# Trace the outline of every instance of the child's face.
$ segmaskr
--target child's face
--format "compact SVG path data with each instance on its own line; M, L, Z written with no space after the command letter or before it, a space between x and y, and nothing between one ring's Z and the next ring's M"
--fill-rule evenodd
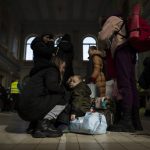
M78 85L81 81L78 77L74 76L75 77L71 77L69 81L69 87L72 88L73 88Z

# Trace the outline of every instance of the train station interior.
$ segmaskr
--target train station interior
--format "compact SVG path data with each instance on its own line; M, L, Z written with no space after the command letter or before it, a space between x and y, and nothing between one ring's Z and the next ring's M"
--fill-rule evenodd
M21 84L29 74L30 71L33 66L33 53L30 47L31 42L35 37L47 33L54 34L54 42L56 48L60 37L61 38L66 33L70 35L74 49L73 66L74 74L78 74L85 78L88 60L88 47L92 45L100 46L100 43L98 39L98 34L102 28L102 20L107 17L118 14L122 14L124 15L129 14L133 5L137 0L0 0L0 84L7 90L9 89L12 81L17 78L18 78ZM0 150L66 150L91 150L146 150L150 150L150 90L139 89L139 94L142 100L140 114L144 130L139 132L132 133L112 132L107 132L106 134L98 135L90 135L70 133L65 133L62 137L54 138L41 138L37 139L26 133L26 129L29 123L20 118L15 111L2 111L3 104L0 100ZM150 57L150 51L139 53L136 54L136 79L138 80L144 68L143 62L146 57ZM143 1L142 16L150 22L150 0L142 0ZM146 110L148 114L145 115Z

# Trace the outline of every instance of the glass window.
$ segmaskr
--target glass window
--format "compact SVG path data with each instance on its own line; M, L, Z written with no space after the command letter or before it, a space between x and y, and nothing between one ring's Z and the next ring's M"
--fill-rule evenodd
M28 61L34 60L33 59L33 52L30 46L31 44L31 43L35 37L31 37L27 40L26 45L25 56L25 60Z
M87 37L83 39L83 60L86 61L87 61L89 56L88 51L89 47L92 46L96 46L96 40L92 37Z

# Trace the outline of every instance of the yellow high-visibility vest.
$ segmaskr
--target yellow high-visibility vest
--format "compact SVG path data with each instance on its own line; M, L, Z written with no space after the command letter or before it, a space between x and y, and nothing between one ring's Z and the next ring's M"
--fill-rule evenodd
M18 88L18 81L15 81L11 83L11 88L10 93L12 94L16 94L20 93L20 90Z

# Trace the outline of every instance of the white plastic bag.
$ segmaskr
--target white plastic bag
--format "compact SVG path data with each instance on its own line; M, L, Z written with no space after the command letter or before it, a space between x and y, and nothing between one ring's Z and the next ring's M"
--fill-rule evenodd
M91 93L90 97L93 98L97 97L98 95L98 90L96 84L92 83L87 84L89 87L91 91Z
M75 119L75 120L70 122L70 131L73 132L79 133L94 134L102 134L106 133L107 125L106 119L104 115L100 113L96 112L88 112L82 117L77 118L79 119Z

